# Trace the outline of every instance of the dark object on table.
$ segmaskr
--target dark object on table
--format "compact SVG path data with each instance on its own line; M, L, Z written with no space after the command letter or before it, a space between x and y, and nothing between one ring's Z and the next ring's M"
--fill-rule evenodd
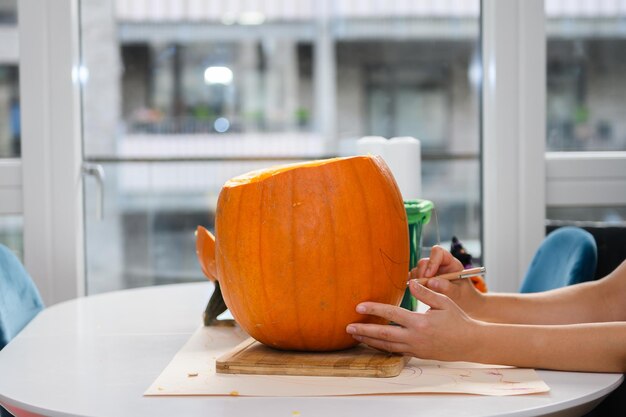
M234 326L235 322L229 319L218 320L218 316L227 310L227 307L223 298L220 286L218 281L214 282L215 287L214 291L208 303L203 316L204 326Z
M453 236L451 245L450 250L451 254L463 264L464 268L468 269L472 267L472 255L468 253L462 244L456 236Z

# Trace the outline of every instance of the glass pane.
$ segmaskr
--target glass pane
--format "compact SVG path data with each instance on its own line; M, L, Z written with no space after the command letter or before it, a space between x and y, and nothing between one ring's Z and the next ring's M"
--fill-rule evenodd
M0 0L0 25L10 25L12 26L17 24L17 0Z
M84 145L85 159L105 166L104 220L96 220L97 193L95 181L86 181L88 293L145 285L203 279L194 257L193 230L198 223L212 227L215 198L225 180L244 171L276 163L341 155L353 152L356 138L372 135L417 137L422 141L424 197L436 202L441 229L432 243L457 235L463 241L472 242L480 255L479 144L478 56L480 1L437 3L396 1L349 1L235 2L140 2L81 0L81 15Z
M23 262L24 257L23 234L23 220L22 216L12 215L11 216L5 215L0 217L0 243L8 248L15 253L18 258Z
M623 34L626 21L626 10L622 2L586 0L575 1L546 0L547 26L547 149L551 151L599 151L626 150L626 121L623 110L626 99L626 62L623 58L626 54L626 39Z
M20 148L20 118L19 95L19 73L17 65L4 65L0 64L0 158L10 158L19 157L21 153ZM0 43L1 39L2 35L0 35Z
M212 230L219 191L226 180L240 173L279 163L279 161L250 161L218 162L153 162L109 163L103 164L105 179L103 217L98 219L99 203L98 189L95 181L86 180L86 243L89 271L87 292L92 294L124 288L205 280L196 259L194 231L199 224Z
M425 162L423 166L423 187L425 195L433 196L429 199L435 202L435 212L429 224L424 228L422 245L426 250L435 244L440 244L449 250L453 236L460 239L467 251L471 254L479 265L482 261L482 249L480 239L481 212L480 189L480 165L478 161L469 160L467 161L439 161Z
M17 26L17 0L0 0L0 158L14 158L20 156L20 139L21 131L20 126L19 83L19 72Z

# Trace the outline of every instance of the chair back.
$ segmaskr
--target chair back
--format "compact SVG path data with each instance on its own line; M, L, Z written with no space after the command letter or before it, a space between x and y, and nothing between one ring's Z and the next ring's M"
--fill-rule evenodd
M0 244L0 350L28 324L43 308L43 303L40 295L35 285L19 260L8 248Z
M569 226L557 229L548 235L544 240L535 254L520 288L520 292L525 293L539 292L587 281L593 280L597 264L597 246L595 240L591 234L582 228Z

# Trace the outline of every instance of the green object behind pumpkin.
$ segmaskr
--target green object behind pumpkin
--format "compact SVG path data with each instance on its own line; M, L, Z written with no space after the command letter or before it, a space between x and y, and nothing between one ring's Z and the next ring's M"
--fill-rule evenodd
M413 269L416 265L421 256L421 247L423 226L429 223L434 206L431 201L418 199L404 201L405 211L406 209L409 232L410 251L409 270ZM412 311L415 311L417 307L417 300L411 294L407 287L400 306Z

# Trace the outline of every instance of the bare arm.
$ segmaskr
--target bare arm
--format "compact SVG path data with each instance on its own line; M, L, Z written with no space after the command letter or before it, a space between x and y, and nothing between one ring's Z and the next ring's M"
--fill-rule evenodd
M610 322L608 323L591 323L564 325L519 325L484 323L476 336L483 341L484 350L477 352L473 362L504 364L523 367L576 371L605 372L626 372L626 322Z
M538 293L520 294L503 294L495 293L485 295L483 302L479 308L475 309L473 317L482 320L495 323L526 324L566 324L608 322L616 320L610 306L610 300L606 299L607 282L594 281Z
M481 320L497 323L528 324L564 324L621 321L626 321L626 261L610 274L600 280L570 286L540 293L520 294L479 294L467 280L460 280L453 282L437 279L430 279L427 283L428 288L446 295L452 299L472 317ZM452 263L450 253L439 247L434 247L429 258L421 260L416 270L412 271L411 277L425 276L429 277L449 270Z
M522 325L489 323L470 318L449 298L412 282L410 289L417 299L431 306L430 310L423 314L384 304L368 302L358 304L357 312L379 316L395 322L401 326L354 323L348 326L347 331L358 340L377 348L392 352L407 353L421 358L454 361L468 361L562 370L609 372L626 372L626 322L592 323L569 325Z

